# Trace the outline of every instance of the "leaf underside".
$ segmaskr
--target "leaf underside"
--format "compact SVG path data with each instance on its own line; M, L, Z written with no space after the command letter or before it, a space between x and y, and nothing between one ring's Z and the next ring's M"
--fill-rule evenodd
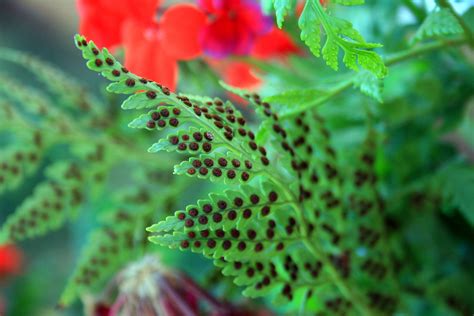
M379 223L382 204L376 190L373 166L374 133L368 133L367 143L354 161L359 161L347 178L343 177L335 150L331 146L330 133L324 126L324 122L318 115L301 115L290 120L281 120L268 102L263 102L259 95L231 89L250 102L265 125L271 129L267 137L258 138L243 116L230 102L214 98L175 94L166 87L130 73L106 49L100 50L93 43L78 35L75 39L77 47L81 50L89 68L100 73L112 82L107 88L108 92L130 94L121 108L141 112L129 126L150 131L162 131L159 140L149 148L149 152L167 151L185 154L183 161L175 166L174 173L231 186L222 193L212 193L148 228L152 235L149 240L164 246L200 253L209 258L239 285L244 286L244 294L250 297L270 295L280 304L292 304L293 308L303 302L314 311L330 310L336 314L361 312L390 313L396 309L397 299L393 291L391 268Z

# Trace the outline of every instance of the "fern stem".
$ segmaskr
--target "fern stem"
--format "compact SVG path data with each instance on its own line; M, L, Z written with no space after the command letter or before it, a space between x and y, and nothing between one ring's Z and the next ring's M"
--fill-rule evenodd
M445 48L449 48L469 43L469 39L466 37L458 37L458 38L442 40L420 45L391 55L385 59L385 66L392 66L401 62L415 58L425 54ZM332 90L328 91L327 95L316 102L300 108L296 111L287 112L280 115L281 119L291 118L300 113L316 107L322 104L350 88L355 83L355 77L342 83Z
M468 43L468 38L464 37L460 38L454 38L456 39L438 41L417 46L417 47L396 53L387 58L385 62L387 66L393 65L410 59L418 57L421 55L447 47L452 47L457 46Z
M403 0L403 4L409 9L411 13L415 16L419 23L421 23L426 17L426 13L423 9L418 6L411 0Z
M317 102L301 107L296 111L289 111L280 115L281 118L284 119L292 117L302 112L304 112L312 109L324 103L343 92L348 89L353 85L354 81L355 80L351 79L345 81L337 86L333 89L328 92L327 95L319 99L318 100Z
M301 305L300 303L300 308L298 312L298 316L303 316L305 314L307 301L309 296L305 295L302 300Z

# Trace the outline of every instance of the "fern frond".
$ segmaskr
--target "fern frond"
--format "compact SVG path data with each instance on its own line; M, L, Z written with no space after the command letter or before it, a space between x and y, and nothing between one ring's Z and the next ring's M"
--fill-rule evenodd
M292 110L295 110L295 108L305 108L312 105L320 102L324 100L327 96L327 92L323 90L317 89L299 89L297 90L290 90L274 95L265 98L265 101L272 103L284 105L292 104Z
M474 212L471 210L474 202L474 196L473 192L474 188L474 168L470 166L454 165L448 167L445 169L440 171L437 179L444 201L444 208L448 210L451 208L457 208L471 226L474 226Z
M28 55L0 49L0 59L18 63L32 71L50 88L50 95L17 81L8 76L0 76L3 83L0 87L0 131L2 139L0 154L0 193L19 187L29 175L45 173L30 195L24 198L20 205L10 213L0 230L0 243L20 241L44 235L65 225L67 221L75 219L79 210L90 210L91 206L107 205L111 208L98 207L93 210L106 213L105 224L92 236L60 301L60 305L69 305L80 295L98 289L127 262L140 256L152 246L146 239L145 228L152 224L157 204L173 208L174 201L166 191L160 184L164 178L160 170L174 166L175 161L163 161L159 167L155 165L156 161L147 154L130 148L140 147L121 138L115 131L103 130L90 132L91 122L101 114L101 106L96 109L83 109L79 102L93 102L74 81L60 71ZM127 183L132 189L121 189L122 184L107 180L115 176L115 171L125 166L131 172ZM147 184L146 188L141 188L143 182ZM158 188L162 194L154 194ZM136 193L137 183L140 189ZM79 112L86 115L77 116ZM106 119L112 120L109 114Z
M82 183L83 179L83 174L76 164L71 162L63 161L49 167L47 171L47 181L38 185L34 191L33 195L26 199L24 201L13 214L9 216L0 231L0 243L18 241L43 235L48 232L59 228L66 220L75 216L78 207L81 203L83 199Z
M13 125L18 128L18 132L12 135L15 142L12 142L0 150L0 194L7 190L10 191L17 188L27 177L33 174L37 171L44 157L45 152L48 147L47 141L38 130L30 128L20 117L11 106L5 104L4 107L6 114L1 116L6 120L0 119L2 130L7 134L10 132L9 127ZM11 125L6 123L7 120Z
M319 57L321 54L327 65L338 71L339 63L339 53L341 49L344 55L343 62L347 67L355 71L359 71L359 66L371 72L379 78L384 78L388 72L381 57L376 53L371 50L382 46L379 44L371 43L367 43L361 35L355 30L350 22L330 15L320 2L319 0L307 0L298 22L299 27L301 30L301 38L306 44L314 55ZM285 16L292 7L293 1L287 0L273 0L277 19L280 29ZM347 5L359 5L365 2L362 0L341 0L339 1L330 1L336 4ZM324 30L326 37L324 45L321 45L322 37L321 29Z
M289 250L301 248L301 236L297 228L300 223L291 215L291 201L284 200L276 187L258 188L247 186L242 186L239 191L227 191L222 194L211 194L209 199L200 200L194 205L189 205L185 211L179 211L164 221L152 226L148 230L156 234L150 240L161 245L173 248L189 249L193 251L215 259L218 266L224 267L224 274L235 276L235 284L247 286L244 293L252 297L261 296L275 289L281 289L291 282L288 273L283 271L277 271L277 267L281 268L285 265L286 255ZM301 286L293 282L293 288L307 288L312 281L308 272L308 280L300 279ZM291 299L292 295L289 291L286 300ZM281 226L285 222L285 227Z
M63 307L71 305L81 294L95 292L104 288L105 283L109 282L116 273L126 264L141 257L146 253L154 252L153 245L147 242L145 228L153 223L157 205L173 208L176 203L176 190L181 188L185 184L181 182L174 182L174 187L164 188L160 187L160 195L153 194L153 185L145 188L127 188L116 191L104 211L100 212L103 216L100 220L100 226L91 233L78 262L62 294L58 304Z
M384 228L384 216L385 208L384 203L377 189L377 176L375 170L377 155L377 134L373 129L369 129L365 142L358 151L357 156L352 158L353 164L350 180L346 186L348 209L344 216L350 219L345 228L347 232L358 237L347 241L346 247L357 248L360 252L358 256L354 257L353 268L355 272L354 276L360 284L366 284L366 289L378 292L381 297L386 297L386 310L393 310L397 303L396 298L391 296L399 291L394 280L394 268L389 250L389 243Z
M100 72L106 77L114 82L107 87L108 92L133 94L122 104L122 108L128 110L133 109L137 110L154 108L153 110L141 115L130 123L130 127L152 130L175 130L166 137L150 147L149 152L156 152L161 150L182 152L190 154L198 154L213 155L220 149L233 153L237 157L241 156L246 160L252 161L254 168L265 169L270 163L264 147L258 145L255 141L255 134L247 128L246 122L239 111L229 102L224 102L219 99L195 99L182 95L176 95L167 88L130 73L117 62L106 50L98 51L93 43L83 45L79 46L83 52L83 56L89 60L87 64L92 70ZM240 178L242 182L248 181L247 173L243 172ZM192 125L183 130L188 124ZM76 39L82 41L80 37Z
M380 103L383 103L382 95L384 86L384 81L381 79L376 77L374 74L367 71L360 71L354 79L354 87L359 88L362 93L374 99Z
M45 61L26 53L3 47L0 50L0 59L17 65L27 70L33 74L45 85L49 92L53 95L57 105L73 110L79 110L81 114L80 121L85 118L90 119L89 114L93 116L103 115L104 109L95 97L86 92L82 86L68 75L55 66L51 65Z
M142 221L140 224L140 216L122 211L118 211L113 219L119 225L101 227L91 234L87 243L80 257L80 261L77 265L65 289L62 294L58 304L63 307L72 304L80 294L100 290L107 281L121 268L127 263L143 255L145 246L141 240L137 239L137 232L142 232L145 227ZM125 226L124 221L129 221Z
M295 0L290 1L286 0L273 0L273 4L277 21L278 28L282 28L285 17L291 12L294 12L296 4Z
M24 85L7 76L0 75L0 79L2 80L2 84L0 87L0 94L15 103L20 105L13 111L19 115L16 116L22 118L27 122L33 123L31 119L27 119L27 115L41 116L46 118L51 121L56 121L56 124L60 119L60 112L52 105L53 103L49 97L37 89L30 87Z
M211 98L178 95L163 86L132 74L111 56L106 49L99 51L93 42L87 42L83 36L75 36L76 44L83 54L89 68L100 73L113 82L107 88L110 92L132 94L123 104L121 108L146 111L131 123L132 127L145 128L150 131L167 131L148 151L176 151L192 156L174 167L176 173L215 181L223 179L226 184L240 184L236 188L217 194L213 193L149 228L154 234L149 240L169 247L194 251L213 259L216 265L223 268L224 274L233 276L236 284L245 286L244 294L254 297L272 294L282 303L302 304L303 308L311 308L312 312L323 311L327 305L336 313L359 311L363 315L390 314L396 306L396 292L365 285L379 282L378 276L370 276L372 283L359 280L354 274L359 254L351 230L345 230L349 224L347 198L352 191L346 186L337 154L331 144L329 133L320 117L312 113L288 120L281 120L270 104L263 101L259 95L231 88L233 92L250 101L262 120L262 125L270 127L267 146L260 142L237 109L229 102ZM318 303L308 304L314 298ZM382 303L373 301L382 298Z

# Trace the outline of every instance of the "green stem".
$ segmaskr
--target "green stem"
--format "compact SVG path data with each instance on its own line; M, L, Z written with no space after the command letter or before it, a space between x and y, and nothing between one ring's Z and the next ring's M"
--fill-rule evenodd
M403 4L409 9L416 18L420 24L426 17L426 12L421 8L415 4L414 3L412 0L403 0Z
M468 38L454 38L456 39L438 41L425 44L403 51L394 54L385 59L385 65L390 66L402 62L406 60L412 59L420 56L446 47L452 47L457 46L468 43Z
M468 43L469 39L465 37L461 37L448 40L444 40L423 44L391 55L385 59L386 66L392 66L401 62L415 58L425 54L445 48L459 46ZM319 99L314 103L305 106L300 108L296 111L292 111L280 114L282 119L292 117L304 111L307 111L320 105L350 88L355 83L355 78L353 78L344 82L332 90L328 91L327 95Z
M329 91L329 93L325 95L326 96L320 98L314 103L309 104L305 106L298 108L298 111L290 111L282 113L280 116L283 119L290 117L291 117L297 114L311 109L315 107L324 103L334 97L338 95L349 88L353 85L353 79L349 80L347 80L342 83L335 88Z

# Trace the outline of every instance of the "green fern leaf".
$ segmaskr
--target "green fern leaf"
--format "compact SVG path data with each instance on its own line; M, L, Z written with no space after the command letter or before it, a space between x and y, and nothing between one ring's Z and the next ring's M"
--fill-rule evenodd
M308 46L310 50L316 57L320 57L321 43L321 28L318 15L316 11L311 9L311 5L308 0L305 6L301 15L298 21L298 25L301 30L300 36L302 41Z
M295 10L296 2L295 0L273 0L273 4L276 16L277 22L278 27L281 28L283 24L285 18L289 13L294 11Z
M0 194L6 191L12 191L22 184L26 178L38 170L42 160L44 152L44 147L43 139L38 131L34 131L32 134L28 134L25 138L17 136L17 146L12 147L12 146L0 151L0 178Z
M243 181L250 181L262 171L262 168L254 167L251 161L245 159L240 155L228 152L226 155L217 153L214 155L201 155L196 158L191 158L187 161L182 162L174 167L174 173L180 175L186 174L191 177L197 177L201 179L208 179L213 182L217 182L222 181L227 184L237 184Z
M450 9L446 8L438 8L430 14L428 16L423 22L410 42L413 44L428 39L452 35L463 34L464 31L454 15L451 13Z
M339 167L338 156L331 144L329 131L325 128L323 119L312 112L289 120L281 120L272 106L258 95L226 86L230 90L248 100L269 130L268 147L258 141L240 113L230 102L204 97L177 95L161 85L130 73L125 69L105 50L99 51L94 44L77 35L76 43L86 59L89 68L100 73L113 82L108 91L133 94L124 102L123 109L145 110L131 126L167 132L148 151L178 151L192 156L174 167L176 173L213 181L240 185L220 193L213 193L149 228L154 234L149 240L165 246L198 252L213 259L215 264L223 269L224 274L233 276L236 284L245 286L244 294L253 297L271 295L281 303L302 304L303 309L310 306L312 312L323 311L324 305L343 304L337 310L352 313L355 309L363 314L392 313L396 306L396 298L390 286L385 289L376 286L385 276L366 274L367 280L359 280L352 271L359 268L356 232L350 236L345 234L348 224L346 202L353 188L344 184L342 171ZM169 124L172 118L183 120L186 124ZM384 304L372 303L374 297L382 297ZM180 110L178 118L171 115L174 109ZM162 109L169 110L163 115Z
M21 105L16 109L12 111L17 113L16 117L23 120L25 124L29 122L31 125L31 120L27 120L25 113L46 117L51 121L56 121L55 123L60 120L60 112L54 107L50 106L52 102L48 96L34 88L26 86L7 77L0 77L3 83L0 87L0 93L9 100Z
M30 195L26 197L18 207L8 216L0 231L0 243L21 241L43 235L60 228L69 220L74 219L79 210L88 210L93 206L97 207L94 211L106 212L105 224L91 239L60 301L60 305L69 305L80 295L96 290L115 274L120 266L142 254L145 248L153 246L146 239L145 228L152 224L157 205L173 208L175 192L171 195L159 183L164 179L160 169L170 169L175 163L164 161L159 166L145 153L129 149L136 145L121 139L116 129L109 134L112 129L90 132L95 119L100 119L102 105L89 111L80 102L88 102L89 106L94 106L89 96L72 80L60 71L26 54L0 49L0 58L23 66L32 71L48 89L49 94L6 76L1 76L0 97L0 131L4 148L0 149L0 192L18 187L33 174L41 179ZM124 190L107 178L113 177L117 167L132 166L127 184L133 189ZM108 112L105 118L109 123L117 120ZM146 188L136 188L146 182ZM124 209L133 211L125 214ZM76 116L79 111L84 115ZM107 208L99 207L107 204ZM44 176L38 171L45 172Z
M357 239L347 241L346 247L357 247L360 255L354 257L353 264L354 277L361 283L365 283L367 288L373 291L377 291L384 297L388 298L387 304L392 308L397 304L396 299L388 294L398 291L393 280L393 268L387 248L389 244L384 229L383 215L384 211L384 204L377 189L377 176L375 170L377 155L377 134L373 129L369 129L365 142L358 151L357 156L352 158L353 166L350 177L351 181L346 184L347 200L349 207L346 216L352 219L349 225L345 226L344 230L353 234ZM379 280L385 280L382 285Z
M82 173L74 163L65 162L61 162L49 167L47 171L48 181L38 185L33 194L22 203L14 213L7 218L0 231L0 244L9 241L20 241L25 239L43 235L52 230L58 229L66 220L75 216L78 208L83 198L82 185L83 177Z
M246 274L238 273L235 280L236 284L248 286L243 293L253 297L260 296L274 287L281 287L290 281L285 272L281 272L278 280L273 279L270 286L270 276L263 275L263 267L284 266L285 254L284 249L293 248L298 248L301 241L298 235L296 219L291 216L290 208L291 201L284 201L276 188L257 189L246 185L238 191L227 191L223 194L211 194L209 199L200 200L194 205L189 205L185 211L179 211L173 216L158 224L152 226L147 230L157 234L149 239L161 245L173 248L189 249L217 260L223 259L229 265L237 265L244 261L246 266L254 262L257 267L248 269ZM287 227L279 227L275 223L287 223Z
M143 214L137 214L136 209L134 213L122 210L113 212L114 226L106 226L98 229L90 235L88 243L80 256L80 261L77 265L68 283L59 300L59 306L67 306L74 302L79 295L86 292L97 291L101 289L106 281L109 281L112 276L127 263L137 258L144 253L145 249L143 242L143 235L141 240L137 238L144 229Z
M443 196L445 201L446 208L449 206L457 208L460 212L471 225L474 226L474 211L473 207L474 203L474 172L473 168L458 166L453 166L442 171L439 177L439 180L442 185Z
M26 53L6 48L0 48L0 60L4 60L18 65L29 71L37 77L41 83L43 83L49 92L53 95L57 105L75 111L80 111L81 115L78 120L91 120L96 117L104 115L104 109L95 97L86 92L82 86L61 70L46 62Z
M65 288L58 303L62 307L69 306L82 294L100 291L117 273L126 264L141 257L146 253L155 252L154 246L147 242L145 228L153 223L153 217L156 213L154 205L164 205L171 208L176 202L175 189L170 184L169 188L161 188L159 195L150 193L154 190L150 187L141 189L133 188L121 189L116 192L101 214L105 214L100 218L101 226L95 229L89 236L89 240L83 250L80 259ZM183 184L177 182L171 184L176 186L179 190Z
M291 90L283 92L279 94L274 95L265 98L265 101L275 104L281 105L288 109L291 105L291 108L281 113L284 117L288 111L289 112L303 111L313 105L324 101L328 94L326 91L318 89L302 89L298 90Z
M374 181L361 181L360 175L373 174L375 141L373 132L368 133L368 138L360 156L360 170L353 171L355 178L352 189L341 182L342 179L337 167L337 155L331 145L329 132L324 126L324 122L321 117L305 114L288 121L286 127L293 132L284 137L287 142L293 145L292 157L297 158L292 161L291 167L298 171L301 185L299 194L301 202L305 209L314 210L307 213L307 219L321 229L321 233L314 236L321 242L336 245L339 249L365 249L363 256L349 260L344 252L337 255L330 255L330 260L334 262L350 260L350 267L338 266L338 272L344 276L349 270L357 271L352 278L356 279L356 283L367 284L365 291L374 290L368 293L371 301L376 293L386 300L387 305L377 307L381 310L393 310L397 304L396 298L391 295L397 290L393 287L394 282L390 274L391 266L387 259L387 246L383 243L376 244L384 234L377 229L382 226L378 212L374 210L368 216L367 205L378 205L380 199L374 188ZM362 194L358 201L359 215L352 215L348 218L359 217L362 224L359 230L348 233L354 226L352 222L344 225L348 216L348 211L342 201L347 198L352 199L360 193L360 189L367 184L368 196ZM325 290L321 297L329 296L327 302L344 299L337 295L338 291ZM380 279L386 279L390 286L384 288L380 286ZM360 238L344 240L342 236L351 234ZM257 107L260 100L254 98L246 98ZM246 97L245 93L236 89L231 89L232 92L237 93L242 97ZM367 243L363 248L359 248L357 241ZM307 231L312 232L314 227L311 223ZM356 195L349 193L356 190ZM308 192L306 187L312 187ZM362 274L360 279L355 277Z
M354 87L359 88L361 92L370 97L381 103L383 103L382 95L383 91L383 84L384 86L383 80L378 78L370 72L366 71L362 71L354 78Z
M383 59L376 53L370 50L382 46L379 44L369 43L365 42L364 38L355 30L350 22L331 16L318 0L307 0L298 22L301 33L300 37L306 44L314 55L319 57L321 50L321 29L325 31L326 39L322 49L322 55L328 66L338 71L339 63L339 53L341 49L344 54L343 63L349 68L355 71L359 71L359 66L371 72L379 78L385 77L387 73L387 69L384 64ZM274 1L278 24L281 28L281 22L288 11L288 9L291 5L291 1ZM343 5L362 5L364 1L358 0L343 0L334 2Z

